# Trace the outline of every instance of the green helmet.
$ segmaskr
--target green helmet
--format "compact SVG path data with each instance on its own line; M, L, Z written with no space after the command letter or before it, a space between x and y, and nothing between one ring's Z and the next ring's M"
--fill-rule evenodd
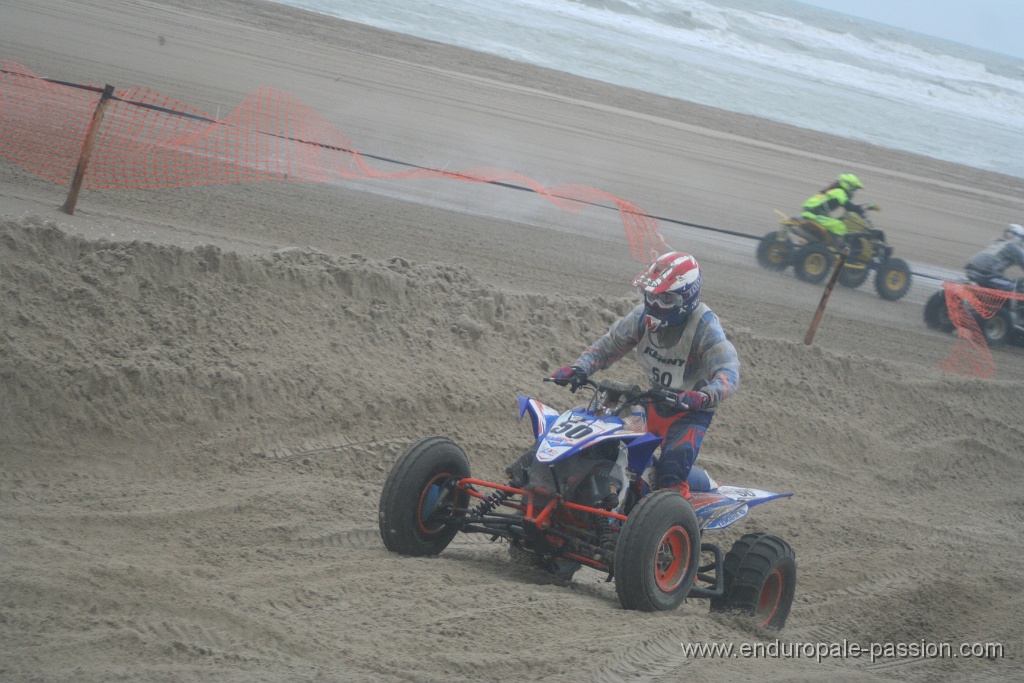
M839 175L838 180L838 185L850 195L854 190L863 188L863 185L857 176L851 173L844 173Z

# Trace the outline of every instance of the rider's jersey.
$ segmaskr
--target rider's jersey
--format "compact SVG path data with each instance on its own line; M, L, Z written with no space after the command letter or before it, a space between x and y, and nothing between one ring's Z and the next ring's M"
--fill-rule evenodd
M738 387L740 363L733 344L727 339L717 316L704 303L689 317L685 325L666 328L653 334L642 324L645 316L644 305L640 304L613 325L606 334L587 349L574 364L590 375L595 371L606 368L635 348L641 365L652 386L667 388L677 391L698 390L705 392L711 399L706 410L714 410L721 401L734 393Z
M1015 240L996 239L985 249L971 257L964 269L969 275L984 278L1002 277L1005 270L1010 266L1016 265L1024 270L1024 248Z
M803 205L802 209L804 214L823 215L828 215L837 208L847 206L851 199L847 192L841 188L836 187L816 194L807 200Z

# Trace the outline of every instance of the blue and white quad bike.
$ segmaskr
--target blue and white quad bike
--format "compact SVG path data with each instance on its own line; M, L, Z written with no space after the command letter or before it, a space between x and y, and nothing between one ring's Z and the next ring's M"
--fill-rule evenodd
M413 556L438 555L460 531L508 539L511 552L568 581L583 564L607 573L624 608L646 611L673 610L687 597L709 598L712 611L732 610L750 616L758 627L781 630L790 612L796 585L795 553L785 541L767 534L743 535L724 556L718 545L702 540L705 532L726 528L744 517L752 506L791 495L733 486L717 486L701 468L693 468L689 501L676 490L652 490L653 463L661 438L646 431L641 406L650 401L669 400L670 392L617 382L584 380L579 384L594 391L589 403L560 413L534 399L519 396L520 418L529 413L537 442L507 470L510 482L502 484L471 477L469 461L462 448L444 436L428 437L414 444L396 461L385 482L379 505L379 530L387 549Z

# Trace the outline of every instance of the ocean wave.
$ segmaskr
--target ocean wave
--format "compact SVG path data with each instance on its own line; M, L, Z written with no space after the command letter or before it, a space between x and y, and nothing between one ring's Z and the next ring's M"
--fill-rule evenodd
M286 4L366 24L626 86L986 169L1024 177L1024 61L782 0L771 2L744 0L692 1L648 0L280 0Z

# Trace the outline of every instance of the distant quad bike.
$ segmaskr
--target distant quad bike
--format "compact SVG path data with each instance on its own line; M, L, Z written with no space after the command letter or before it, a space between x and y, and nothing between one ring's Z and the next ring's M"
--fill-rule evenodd
M459 532L484 534L509 541L509 554L567 581L584 565L607 574L624 609L663 612L677 608L686 597L710 599L710 610L745 614L758 628L781 630L789 614L796 589L796 554L782 538L762 533L743 534L724 555L718 546L703 539L706 532L723 529L742 519L753 506L793 494L714 484L699 467L705 486L694 486L689 500L674 489L652 490L650 482L660 437L646 431L639 406L648 401L667 400L670 392L612 381L584 380L573 387L594 391L587 405L560 412L524 395L519 397L520 418L529 413L536 442L507 470L510 480L505 484L473 478L465 451L447 437L433 436L413 444L395 463L383 486L379 508L379 529L386 549L405 555L424 556L440 554Z
M967 301L962 301L961 305L974 317L989 347L994 347L1010 344L1016 346L1024 346L1024 303L1016 299L1007 299L999 309L989 318L983 318L973 310ZM925 325L931 329L943 332L953 332L955 327L948 310L944 287L940 289L926 301L923 313ZM1015 292L1019 294L1024 293L1024 278L1016 279ZM983 285L971 280L964 279L959 283L979 287Z
M781 229L767 234L759 241L756 254L759 265L769 270L782 271L792 264L795 274L800 280L814 284L822 282L829 274L842 247L835 237L816 222L798 217L790 217L776 210L781 219L779 223ZM867 280L871 271L875 271L874 286L880 298L892 301L902 298L910 289L912 277L909 265L903 259L892 257L893 247L886 243L883 231L876 229L866 216L853 212L847 212L839 218L846 224L848 231L847 240L851 249L837 282L846 287L857 288ZM867 210L880 210L874 205L866 205Z

